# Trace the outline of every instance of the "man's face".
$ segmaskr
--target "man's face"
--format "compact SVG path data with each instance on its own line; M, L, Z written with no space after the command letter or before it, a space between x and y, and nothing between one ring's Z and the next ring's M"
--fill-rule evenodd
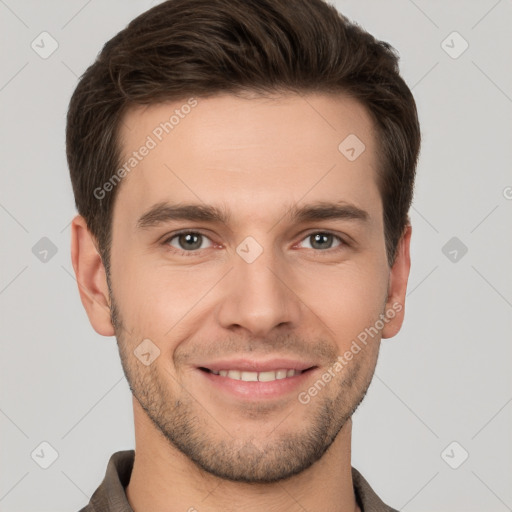
M274 482L306 469L323 455L365 395L375 367L382 332L374 336L340 369L334 365L363 331L375 325L386 309L389 269L386 260L382 204L377 185L376 142L371 120L363 107L351 99L323 95L287 96L274 99L244 99L226 95L198 100L193 108L182 108L186 101L129 110L122 126L123 163L144 144L151 148L122 181L114 210L110 277L116 334L125 373L137 401L166 439L203 469L215 475L237 481ZM215 208L227 218L167 218L146 213L160 203L172 206L196 205ZM339 215L323 214L296 216L303 209L330 205L346 210ZM351 148L338 145L353 133L366 147L355 160ZM177 108L180 120L166 134L159 124L168 120ZM295 375L291 370L308 370Z

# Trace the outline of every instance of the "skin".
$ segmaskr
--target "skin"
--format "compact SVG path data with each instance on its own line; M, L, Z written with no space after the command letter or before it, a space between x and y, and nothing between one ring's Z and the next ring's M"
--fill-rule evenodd
M136 456L127 496L134 511L311 511L357 511L351 474L351 416L366 393L375 369L381 338L391 338L401 329L410 263L410 225L405 231L392 269L386 260L382 204L377 184L376 138L371 118L361 104L344 96L286 94L268 99L222 95L198 100L197 106L122 180L114 208L110 279L109 283L95 243L82 217L76 216L72 224L72 259L83 303L94 330L104 336L116 335L124 371L133 393ZM271 400L245 400L214 390L197 368L197 363L236 356L259 359L284 356L310 361L316 366L299 391L308 390L350 347L353 340L397 304L401 306L372 339L306 404L300 402L295 391ZM146 230L136 229L138 217L159 201L208 204L226 208L233 216L229 223L174 220ZM123 157L127 157L184 101L127 110L122 129ZM368 212L368 222L343 219L317 220L299 224L287 215L289 205L342 200ZM355 161L349 161L337 148L348 134L356 134L367 148ZM146 338L159 348L161 354L147 367L134 355L134 349ZM250 264L235 251L248 235L254 238L264 251ZM205 234L194 254L181 237L168 238L181 228ZM327 232L341 237L348 245L333 237L316 245L311 235Z

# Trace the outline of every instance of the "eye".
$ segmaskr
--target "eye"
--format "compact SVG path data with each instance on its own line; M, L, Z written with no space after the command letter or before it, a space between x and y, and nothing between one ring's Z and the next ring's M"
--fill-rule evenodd
M308 248L320 250L326 250L339 247L347 244L340 237L329 232L316 232L308 235L308 236L302 240L310 242ZM338 244L333 247L333 241L337 240Z
M186 231L175 234L167 238L163 243L165 245L169 245L175 249L182 252L193 252L210 247L212 245L210 240L204 235L202 233L190 231ZM210 241L210 245L204 245L205 241Z

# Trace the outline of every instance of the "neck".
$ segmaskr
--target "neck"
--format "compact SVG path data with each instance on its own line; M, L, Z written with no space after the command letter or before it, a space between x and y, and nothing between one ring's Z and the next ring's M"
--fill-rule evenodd
M192 512L228 512L233 511L255 512L263 510L270 512L316 511L359 512L355 499L351 470L351 419L344 425L333 443L321 459L301 473L283 481L267 484L255 484L239 483L221 479L200 469L189 459L167 441L155 427L134 398L135 436L136 440L135 459L130 481L126 489L127 498L134 512L152 511L159 512L187 511Z

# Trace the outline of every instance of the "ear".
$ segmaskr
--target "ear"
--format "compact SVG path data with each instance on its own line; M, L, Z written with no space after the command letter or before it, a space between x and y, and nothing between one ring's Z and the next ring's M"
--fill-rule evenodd
M113 336L115 332L110 316L110 301L105 269L96 246L96 240L88 229L85 219L78 214L71 222L71 251L72 263L78 285L81 300L92 326L97 333L104 336Z
M388 290L388 297L385 310L389 320L385 325L382 331L382 338L390 338L396 335L400 330L403 322L405 311L405 299L407 286L410 270L410 242L412 231L412 226L408 223L400 240L395 261L390 272Z

